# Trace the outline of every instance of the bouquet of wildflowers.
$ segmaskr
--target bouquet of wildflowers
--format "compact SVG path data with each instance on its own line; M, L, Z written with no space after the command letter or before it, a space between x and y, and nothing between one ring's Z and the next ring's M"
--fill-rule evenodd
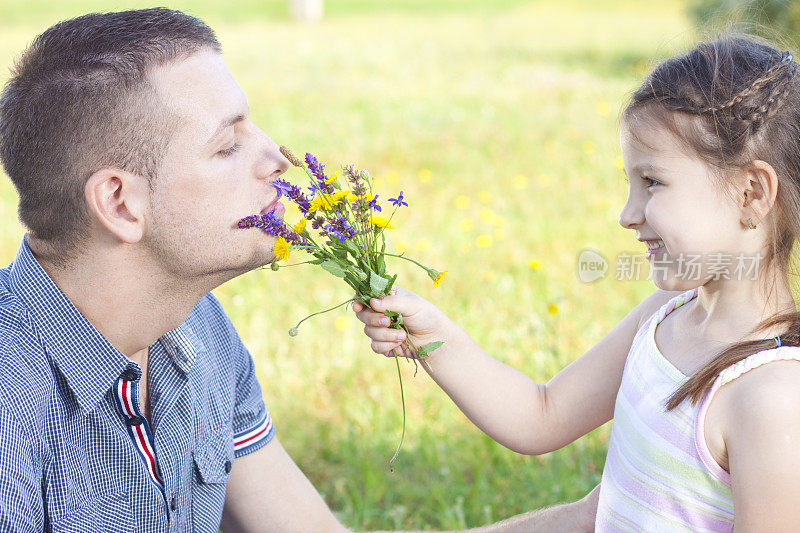
M276 238L274 248L276 260L271 267L273 271L282 268L277 260L288 260L292 248L311 254L312 259L293 265L308 264L318 265L334 276L341 278L356 292L354 297L332 308L309 315L288 331L291 336L296 336L301 323L311 316L333 310L356 300L368 306L370 299L388 295L397 277L386 272L385 256L390 256L407 260L424 269L437 288L448 272L427 267L407 257L386 252L384 230L393 228L391 222L397 209L408 206L402 191L395 197L388 200L395 207L387 219L373 189L373 181L366 170L355 170L352 165L342 167L342 177L337 173L326 175L322 164L311 154L307 153L304 162L295 157L287 147L281 147L282 154L295 166L302 168L310 178L309 193L284 179L278 179L272 182L279 192L293 201L303 216L294 226L289 227L274 210L264 214L252 215L238 221L239 229L259 228ZM416 347L407 333L404 341L416 359L422 359L443 344L439 341ZM400 442L390 462L390 470L402 445L405 427L405 409L400 369L397 363L403 409L403 431ZM385 311L391 322L389 327L406 330L399 312Z

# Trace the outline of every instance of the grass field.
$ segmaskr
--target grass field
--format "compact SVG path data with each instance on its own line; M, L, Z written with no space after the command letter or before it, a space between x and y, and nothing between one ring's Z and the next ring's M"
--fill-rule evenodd
M495 357L544 382L595 343L653 289L645 268L639 281L614 280L614 258L621 252L641 254L644 248L616 222L627 192L618 161L617 113L654 61L683 49L694 37L682 3L672 0L655 3L628 1L328 0L323 22L305 26L286 17L286 1L228 1L167 2L204 19L217 30L229 65L248 95L254 120L275 142L316 154L330 168L347 161L371 170L385 199L403 189L411 208L401 213L389 247L450 273L444 285L434 290L425 274L396 262L402 285L434 301ZM354 529L472 527L584 495L600 480L610 426L606 425L558 452L536 457L520 456L491 441L469 422L427 376L403 365L409 423L403 449L391 475L387 464L400 436L401 412L395 363L372 353L355 317L345 310L307 321L295 339L285 333L298 319L349 298L348 288L315 270L253 271L215 290L253 356L266 401L283 444L344 523ZM61 18L101 9L146 6L142 3L80 0L62 3L0 0L0 81L6 78L12 58L38 33ZM0 180L0 265L12 261L24 231L16 219L16 195L8 179ZM607 257L612 269L605 278L587 285L576 276L577 255L588 246Z

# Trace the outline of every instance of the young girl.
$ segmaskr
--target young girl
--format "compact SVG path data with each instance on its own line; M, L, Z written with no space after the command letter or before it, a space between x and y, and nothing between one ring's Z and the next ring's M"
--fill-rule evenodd
M632 98L622 115L621 150L630 189L618 222L646 244L656 289L599 342L543 386L494 359L432 304L404 289L371 303L372 310L354 304L375 352L391 356L394 350L413 356L402 344L404 332L386 327L385 309L400 312L416 346L440 339L445 342L422 365L472 422L501 444L522 454L540 454L559 449L614 417L595 523L598 531L782 531L800 528L800 321L789 285L791 248L800 233L800 73L792 55L748 36L729 35L658 64Z

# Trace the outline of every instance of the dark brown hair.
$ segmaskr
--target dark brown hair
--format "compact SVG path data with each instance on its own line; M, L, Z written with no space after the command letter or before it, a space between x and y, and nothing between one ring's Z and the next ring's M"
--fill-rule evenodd
M719 188L734 200L732 183L725 179L728 171L742 168L752 161L761 160L771 164L779 177L779 185L775 204L765 221L771 229L770 243L764 253L766 260L759 275L771 271L776 277L780 275L788 287L791 276L795 275L791 261L793 244L800 236L800 82L799 66L790 52L782 51L767 41L757 37L729 32L716 40L701 43L686 54L663 61L649 74L622 114L622 120L635 137L635 124L651 123L670 131L690 153L699 157L711 166ZM692 376L669 399L665 407L672 409L689 397L694 404L722 370L758 351L776 347L774 338L730 344ZM776 314L758 324L752 334L782 325L781 345L800 346L800 316L795 307L791 312Z
M93 13L60 22L39 35L15 62L10 78L0 97L0 161L19 194L18 216L33 237L47 242L63 262L88 235L89 219L84 193L85 180L98 170L112 166L146 177L151 188L167 146L175 119L158 100L147 78L148 69L191 54L203 48L209 48L219 53L222 49L212 30L202 21L178 11L160 8L108 13Z

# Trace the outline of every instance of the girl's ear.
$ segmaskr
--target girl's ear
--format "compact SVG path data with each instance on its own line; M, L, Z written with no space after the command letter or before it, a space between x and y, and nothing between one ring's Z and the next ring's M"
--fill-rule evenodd
M767 162L760 160L754 160L744 168L744 182L742 190L744 200L741 206L743 219L746 226L746 218L751 218L756 225L767 217L775 202L777 194L779 179L775 169Z

